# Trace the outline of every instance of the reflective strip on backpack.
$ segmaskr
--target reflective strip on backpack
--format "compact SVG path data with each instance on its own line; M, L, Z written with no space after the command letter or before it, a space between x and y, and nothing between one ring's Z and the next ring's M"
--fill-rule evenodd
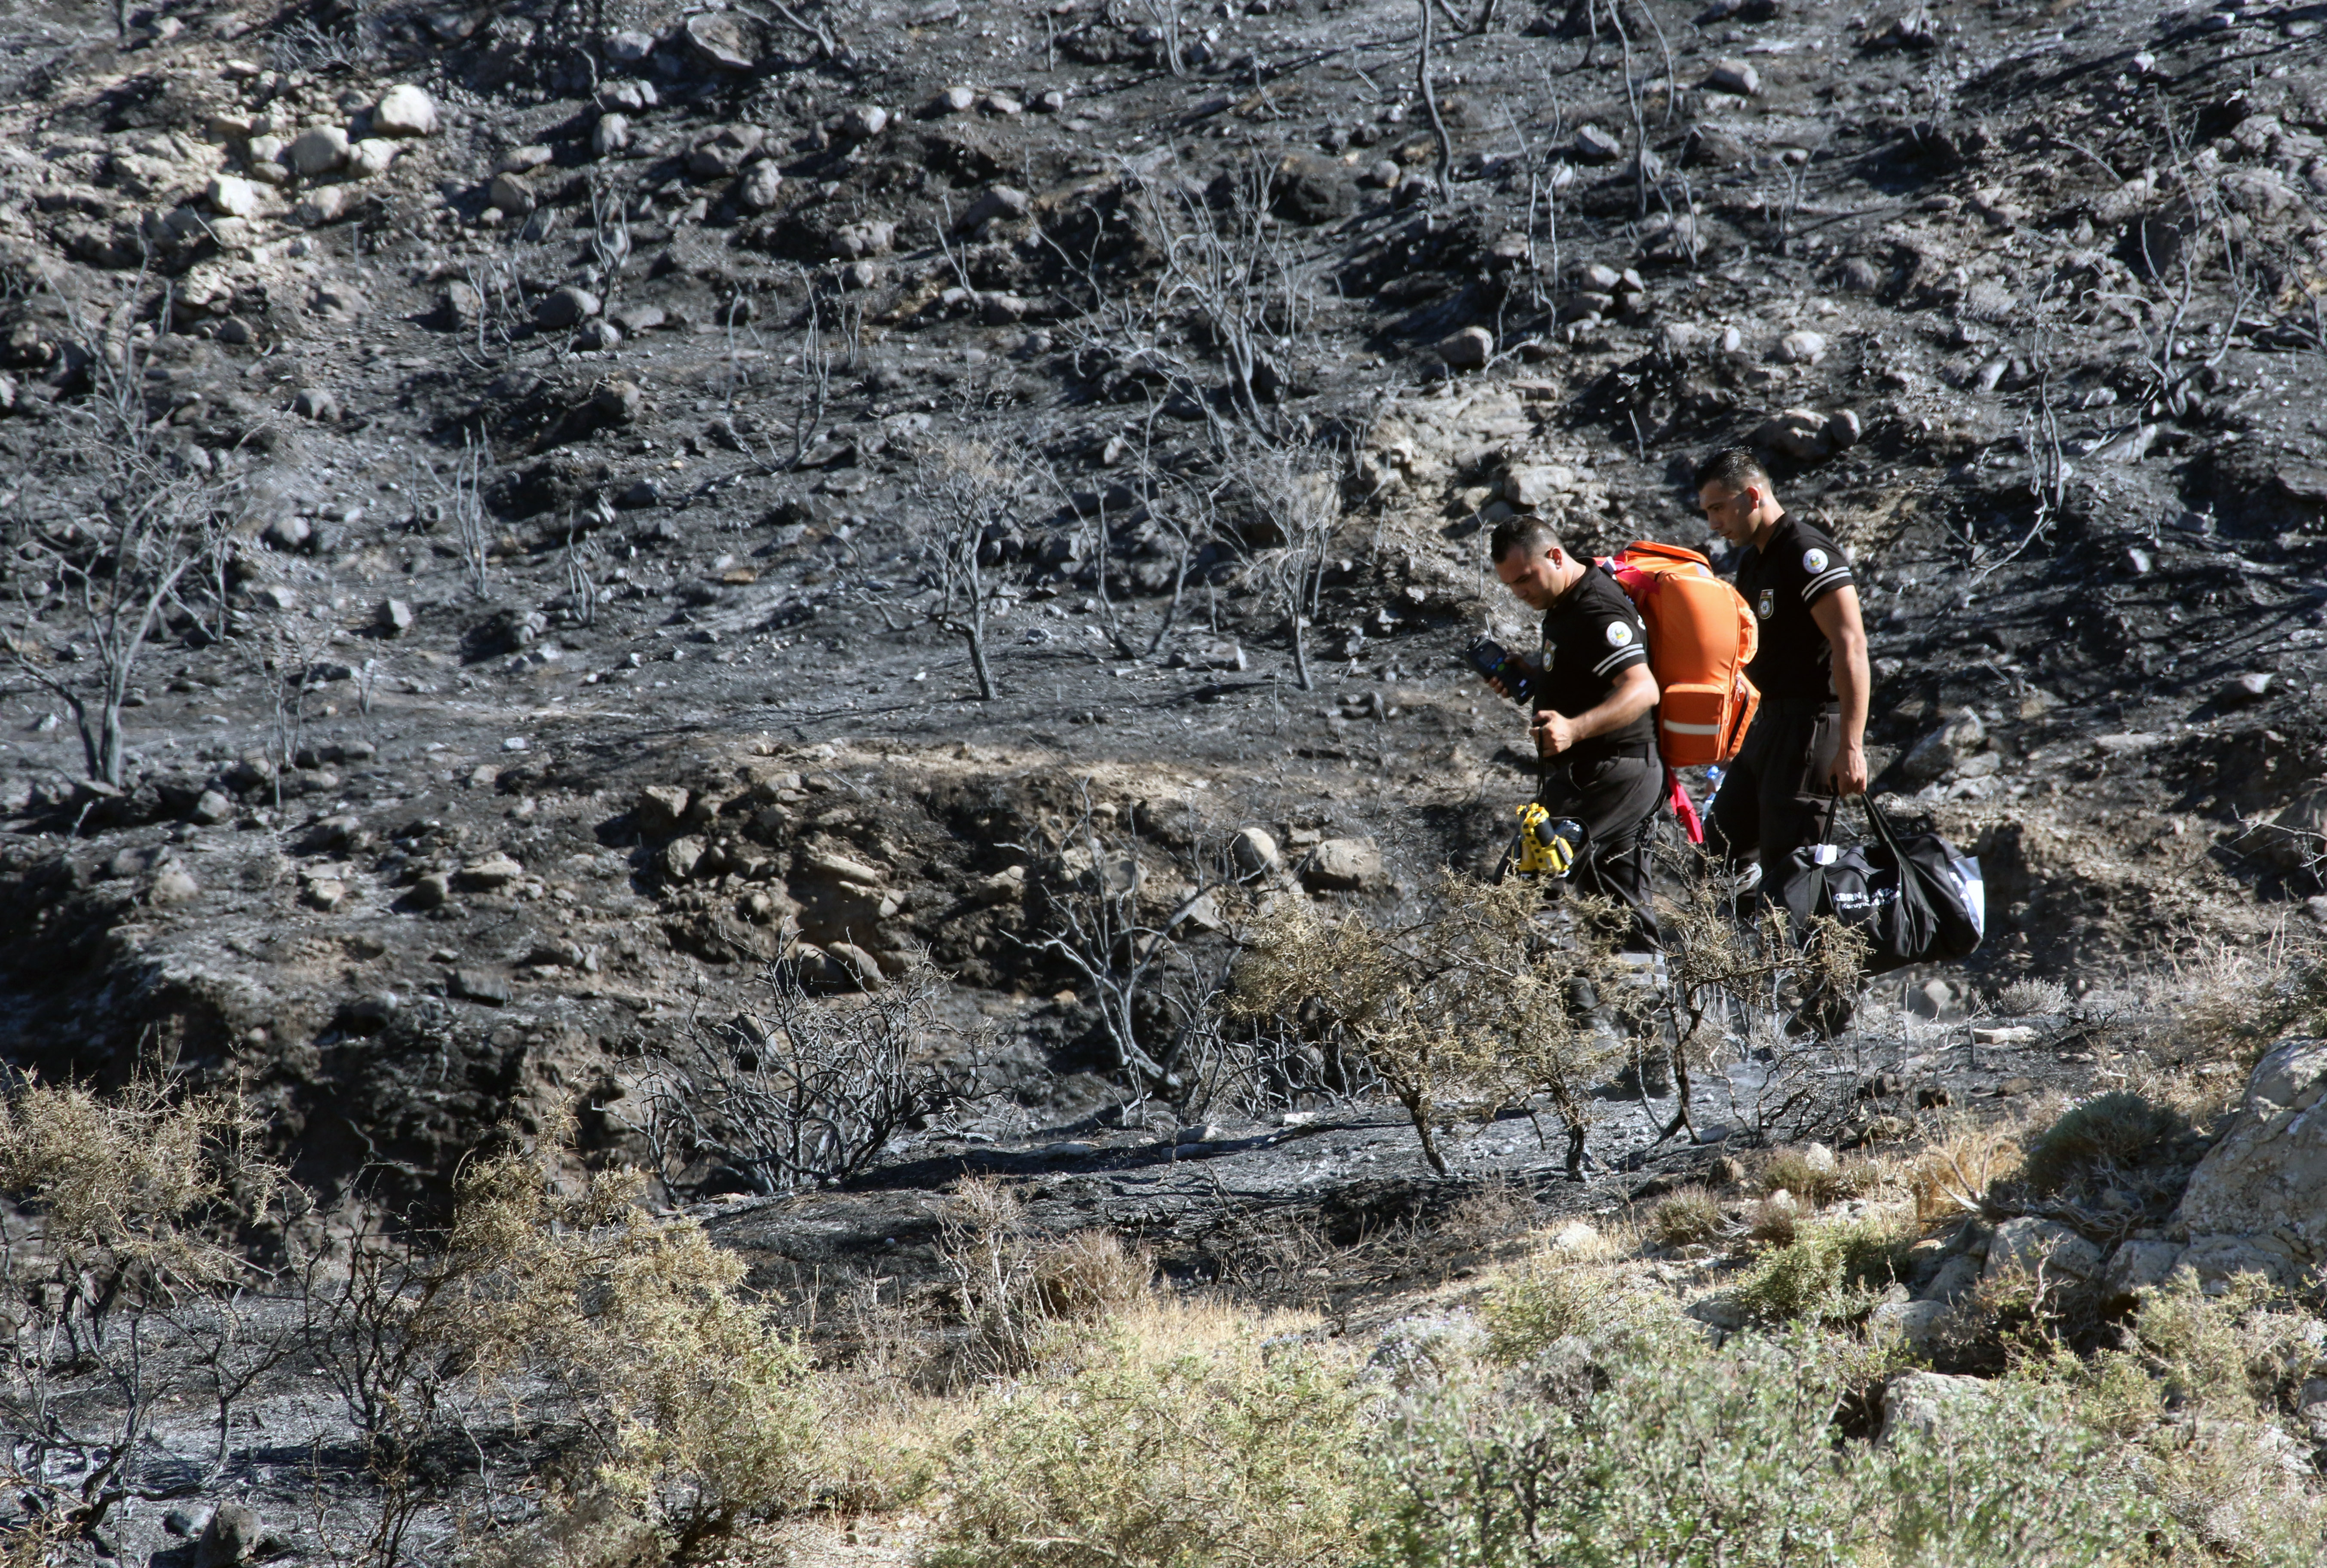
M1718 735L1723 728L1716 724L1693 724L1672 721L1661 721L1661 727L1668 732L1680 734L1705 735Z

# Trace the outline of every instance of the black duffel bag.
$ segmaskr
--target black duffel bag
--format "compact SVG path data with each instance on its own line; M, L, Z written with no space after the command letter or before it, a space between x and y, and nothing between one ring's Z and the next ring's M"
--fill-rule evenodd
M1978 863L1934 833L1902 834L1872 798L1862 797L1873 838L1862 845L1841 847L1824 842L1794 850L1779 898L1797 932L1819 917L1831 918L1857 933L1869 945L1864 971L1874 975L1917 963L1963 959L1977 948L1985 929L1985 891Z

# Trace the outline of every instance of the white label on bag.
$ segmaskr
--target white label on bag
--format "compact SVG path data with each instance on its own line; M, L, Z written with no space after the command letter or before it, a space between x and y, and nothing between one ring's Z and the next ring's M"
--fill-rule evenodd
M1814 863L1822 866L1832 864L1838 859L1840 851L1838 846L1831 844L1822 844L1814 846L1812 851Z

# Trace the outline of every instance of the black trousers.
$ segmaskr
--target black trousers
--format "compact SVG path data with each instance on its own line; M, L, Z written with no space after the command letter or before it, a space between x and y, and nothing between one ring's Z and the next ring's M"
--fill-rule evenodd
M1758 854L1762 873L1762 895L1773 900L1795 849L1817 839L1833 807L1828 798L1805 798L1799 794L1814 729L1827 704L1815 700L1764 701L1736 758L1724 773L1706 815L1706 849L1733 865Z
M1584 851L1566 884L1579 891L1615 899L1631 909L1634 930L1624 945L1632 950L1651 951L1659 946L1659 929L1651 901L1651 855L1656 814L1664 800L1664 769L1658 758L1617 755L1553 765L1546 773L1537 799L1554 818L1574 817L1586 827Z

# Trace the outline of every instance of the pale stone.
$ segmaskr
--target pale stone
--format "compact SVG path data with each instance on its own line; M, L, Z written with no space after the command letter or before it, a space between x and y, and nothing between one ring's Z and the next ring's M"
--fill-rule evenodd
M247 219L255 215L258 210L260 198L257 189L250 181L230 175L220 174L210 178L206 186L205 198L212 211L221 216Z
M414 84L400 84L388 89L373 110L372 127L378 135L390 137L414 137L435 135L440 119L434 100L425 90Z
M1231 842L1231 854L1238 871L1248 875L1258 874L1277 870L1282 864L1281 853L1273 835L1258 826L1248 826L1237 833Z
M1953 1417L1986 1402L1990 1391L1980 1379L1920 1370L1905 1373L1893 1379L1884 1391L1882 1423L1877 1441L1886 1441L1906 1433L1940 1435Z
M1992 1278L2014 1270L2033 1274L2041 1270L2050 1277L2089 1278L2100 1271L2102 1250L2094 1243L2058 1222L2023 1217L1999 1224L1989 1247L1983 1276Z
M311 178L336 171L346 163L350 151L350 142L345 129L336 126L316 126L303 132L290 145L285 156L292 169L301 176Z
M1313 889L1354 890L1379 881L1383 875L1383 865L1378 849L1370 840L1353 838L1328 839L1314 846L1302 869L1304 883Z

